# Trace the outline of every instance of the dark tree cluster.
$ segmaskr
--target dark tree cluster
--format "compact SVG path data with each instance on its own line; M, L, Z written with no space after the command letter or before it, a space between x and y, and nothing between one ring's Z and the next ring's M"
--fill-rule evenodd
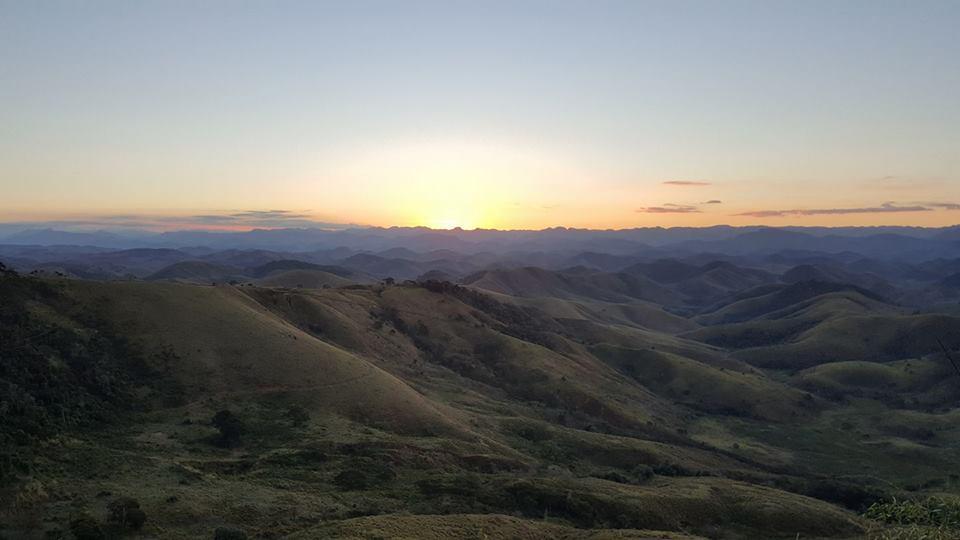
M228 410L222 410L217 412L211 420L211 424L219 430L219 435L216 441L216 445L226 448L236 447L240 444L242 436L246 430L245 425L241 419L232 412Z
M96 422L110 421L120 410L136 408L139 404L132 391L135 381L151 376L151 369L138 349L96 317L95 310L83 309L61 293L57 285L40 279L19 275L3 267L0 271L0 401L0 477L18 473L17 450L70 429ZM31 305L41 305L70 319L71 324L65 325L38 316Z

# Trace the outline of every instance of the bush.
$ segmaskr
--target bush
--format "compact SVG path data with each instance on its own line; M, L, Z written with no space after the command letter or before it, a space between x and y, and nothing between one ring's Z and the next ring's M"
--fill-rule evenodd
M951 499L939 497L930 497L925 499L915 500L900 500L894 499L889 502L880 502L872 504L867 510L864 515L868 518L890 524L946 528L952 530L956 533L960 531L960 499Z
M654 472L653 468L648 465L644 464L639 464L632 470L632 474L637 483L643 483L648 481L654 476Z
M598 478L622 484L634 484L633 479L622 473L618 471L608 471L595 476Z
M824 480L815 483L802 493L805 495L833 503L858 512L862 512L885 497L884 491L871 487L830 480Z
M358 490L365 490L391 481L396 477L396 473L387 465L368 459L361 459L353 462L334 478L334 482L340 489L345 491Z
M87 514L81 514L70 521L70 529L74 536L78 540L106 540L106 535L99 521Z
M288 409L284 415L285 418L291 422L294 427L300 427L306 424L309 420L309 414L307 410L300 406L293 406Z
M340 472L334 479L334 483L342 490L346 491L359 490L364 490L372 486L369 478L363 471L355 469L349 469Z
M122 531L130 530L133 531L141 529L146 521L146 514L140 507L139 502L132 498L126 497L122 497L111 502L108 506L109 515L108 519L109 523L118 527Z
M220 433L217 443L219 446L228 448L239 445L241 436L245 430L245 426L240 418L228 410L221 410L215 414L211 421L212 425L218 429Z
M225 527L218 527L214 533L214 540L246 540L247 536L244 531L237 529Z

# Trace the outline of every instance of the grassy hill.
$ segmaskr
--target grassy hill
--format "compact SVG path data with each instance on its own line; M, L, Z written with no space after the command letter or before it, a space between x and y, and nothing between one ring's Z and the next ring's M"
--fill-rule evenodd
M635 264L623 270L624 273L644 276L659 283L666 285L673 291L686 299L688 303L699 305L709 304L731 294L774 282L777 278L772 274L760 269L740 267L725 261L714 261L701 265L692 264L672 259L661 259L653 262Z
M329 287L339 287L356 283L351 280L332 273L313 269L279 270L271 273L257 281L257 285L268 287L304 288L313 289Z
M743 322L705 326L683 335L688 338L702 341L713 345L735 349L781 344L792 342L805 332L829 320L850 316L891 315L903 314L904 310L864 296L857 291L838 291L817 296L771 311L762 310L756 318ZM762 297L754 302L744 301L733 304L721 317L726 317L740 309L755 310L758 305L770 299ZM705 317L697 319L705 321L712 319ZM770 308L768 303L764 308Z
M548 297L578 300L589 300L609 302L627 302L639 300L651 301L660 304L674 304L680 302L680 298L670 290L645 277L622 273L615 274L599 272L557 272L534 267L526 267L516 269L483 271L464 278L461 283L477 288L514 296L527 297Z
M919 357L940 351L939 339L950 349L960 348L960 318L952 316L928 314L911 316L856 316L837 318L818 325L803 333L791 342L741 350L736 353L737 357L756 366L784 369L801 369L828 362L847 361L862 361L885 362Z
M242 531L250 537L292 537L545 538L855 538L876 524L859 515L872 501L912 493L957 493L960 485L942 472L960 468L955 448L960 440L942 367L920 337L955 328L956 319L940 315L824 316L847 292L793 309L771 301L754 310L775 321L799 317L821 318L818 327L793 334L782 346L802 349L769 358L820 358L802 346L836 350L844 332L865 332L892 358L920 350L923 360L824 364L790 374L765 369L760 347L735 350L689 339L708 329L632 297L625 303L601 301L585 293L622 294L647 287L613 274L523 272L514 277L488 272L466 287L445 283L306 288L32 279L4 274L0 281L6 302L0 306L0 349L6 361L0 375L6 403L36 402L33 408L4 407L9 427L0 496L0 533L10 536L33 530L54 538L75 535L80 523L113 531L110 506L129 496L148 516L141 535L174 538L212 537L216 528ZM548 296L512 297L481 292L480 281L505 285L531 282ZM66 422L62 414L84 403L90 413ZM868 319L869 331L844 324ZM316 269L275 269L278 275ZM938 400L921 400L926 392L938 392Z
M805 281L783 286L763 286L748 290L733 297L730 302L716 306L695 317L698 322L705 325L712 325L742 322L766 316L783 310L794 309L793 307L826 294L842 292L853 293L859 296L847 296L860 303L868 303L872 306L885 303L882 297L853 285L814 281ZM861 301L859 297L866 299Z
M200 283L222 282L245 279L240 269L228 266L199 261L181 261L165 267L144 278L151 281L164 280Z

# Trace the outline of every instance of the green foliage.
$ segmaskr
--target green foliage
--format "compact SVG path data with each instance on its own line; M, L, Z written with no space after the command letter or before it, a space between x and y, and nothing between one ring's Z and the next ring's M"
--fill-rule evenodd
M0 448L28 447L72 428L113 419L118 410L139 408L140 400L134 397L133 388L136 383L156 376L140 350L97 317L97 310L89 306L82 306L64 294L56 284L4 271L0 274L0 408ZM17 473L5 465L0 471L0 477Z
M960 499L937 497L930 497L925 499L913 500L900 500L894 499L888 502L880 502L872 504L867 510L864 515L868 518L890 524L953 529L956 535L960 535Z
M955 540L959 537L956 530L949 529L942 527L931 527L912 525L913 526L895 527L872 532L868 537L872 540Z

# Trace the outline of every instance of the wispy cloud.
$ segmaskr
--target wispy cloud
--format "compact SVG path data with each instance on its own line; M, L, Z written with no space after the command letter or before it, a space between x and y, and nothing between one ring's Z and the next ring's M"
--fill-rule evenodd
M52 228L70 231L162 231L185 230L236 231L255 229L293 228L334 230L358 227L362 225L326 222L319 220L308 213L283 210L246 210L183 216L173 215L130 214L118 215L95 215L69 220L34 221L18 223L24 228Z
M662 184L666 185L677 186L708 186L713 184L711 182L703 181L678 180L663 181Z
M331 224L316 221L311 214L286 210L247 210L230 213L195 215L185 220L199 224L215 226L272 228L290 227L309 228L330 228Z
M906 192L915 191L921 189L928 189L943 185L943 179L933 178L921 178L906 176L889 175L881 177L865 180L860 184L864 189L897 192Z
M714 199L703 202L702 204L722 204L722 201L720 200Z
M249 219L306 219L312 217L308 214L298 213L286 210L249 210L231 214L229 215L233 217Z
M859 214L891 213L914 212L925 212L934 210L930 207L921 205L899 206L893 202L888 202L875 207L830 208L812 209L768 210L759 210L740 213L734 215L760 218L794 216L840 215Z
M672 214L701 213L700 209L695 206L668 203L661 206L646 207L637 209L636 212L642 213L661 214Z
M949 210L960 210L960 203L940 202L926 202L924 203L918 203L927 206Z

